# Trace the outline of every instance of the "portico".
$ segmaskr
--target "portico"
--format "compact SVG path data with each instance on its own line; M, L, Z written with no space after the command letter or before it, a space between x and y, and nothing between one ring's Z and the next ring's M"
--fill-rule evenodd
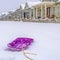
M38 4L34 6L33 7L34 12L33 10L34 15L33 13L34 16L32 17L37 18L45 18L43 19L48 18L53 18L51 17L56 14L54 13L55 11L55 6L54 8L55 4L54 6L55 2L43 2L39 4Z

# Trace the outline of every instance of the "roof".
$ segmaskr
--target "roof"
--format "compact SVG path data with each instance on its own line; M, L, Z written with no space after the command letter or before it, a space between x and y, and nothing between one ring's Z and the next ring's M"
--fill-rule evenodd
M45 4L49 6L50 5L54 5L56 3L54 2L40 2L42 3L32 6L34 7L38 7L45 6Z
M28 9L29 7L28 3L26 1L25 8L23 9Z

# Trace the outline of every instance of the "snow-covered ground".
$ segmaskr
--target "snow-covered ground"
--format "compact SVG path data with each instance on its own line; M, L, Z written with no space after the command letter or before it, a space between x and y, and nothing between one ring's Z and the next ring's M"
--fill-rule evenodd
M34 43L29 47L30 48L25 51L29 52L38 54L36 55L27 55L30 56L32 58L34 59L32 60L60 60L60 24L50 23L38 23L24 22L8 22L10 21L3 22L5 21L2 22L1 20L0 25L0 60L27 60L24 56L21 50L21 52L16 52L8 51L4 50L7 48L7 44L15 39L15 38L20 37L32 37L34 39Z

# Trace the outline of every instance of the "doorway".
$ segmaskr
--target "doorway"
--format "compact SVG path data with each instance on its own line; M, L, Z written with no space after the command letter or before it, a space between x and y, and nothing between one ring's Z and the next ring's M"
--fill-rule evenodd
M51 7L48 7L47 10L47 17L50 18L50 11Z

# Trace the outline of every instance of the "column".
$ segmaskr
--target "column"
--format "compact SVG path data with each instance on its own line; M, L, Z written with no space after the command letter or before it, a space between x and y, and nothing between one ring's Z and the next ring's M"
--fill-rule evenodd
M55 6L55 16L56 18L57 9Z
M35 7L33 10L33 19L35 19Z
M37 7L36 9L36 19L37 17Z
M45 3L45 18L47 18L47 5Z
M22 10L22 19L24 19L24 12Z
M30 20L32 18L31 14L32 16L32 11L30 9L29 16Z
M43 18L43 7L41 5L41 18Z
M55 9L53 9L54 13L54 17L55 21L57 20L56 17L56 10L59 10L55 8L57 7L56 6L52 7Z

